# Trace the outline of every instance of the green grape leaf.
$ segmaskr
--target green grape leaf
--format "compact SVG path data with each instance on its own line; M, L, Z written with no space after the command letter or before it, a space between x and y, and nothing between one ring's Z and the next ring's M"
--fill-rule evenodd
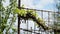
M15 14L20 12L20 11L17 7L14 11Z
M27 12L26 10L22 9L21 10L17 8L14 10L15 15L16 13L22 16L26 16Z

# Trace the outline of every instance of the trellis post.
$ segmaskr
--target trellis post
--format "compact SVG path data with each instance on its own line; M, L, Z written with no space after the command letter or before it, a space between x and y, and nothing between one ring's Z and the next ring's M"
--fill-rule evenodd
M21 21L20 23L20 17L18 13L18 34L20 34L20 25ZM21 0L18 0L18 8L22 9L20 8L21 2Z

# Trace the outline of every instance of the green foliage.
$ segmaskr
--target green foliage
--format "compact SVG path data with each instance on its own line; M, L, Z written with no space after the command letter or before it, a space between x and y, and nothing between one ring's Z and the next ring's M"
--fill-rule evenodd
M16 32L17 32L17 28L13 26L12 25L12 30Z
M34 21L40 23L36 25L40 26L39 24L41 24L45 26L45 23L44 20L41 18L40 17L39 18L37 14L36 11L33 10L24 10L24 9L19 9L17 8L15 9L14 13L16 14L16 13L19 14L20 16L26 17L28 13L30 15L30 17L28 17L28 19L32 19ZM31 18L30 18L31 17ZM23 18L24 19L24 18ZM27 18L26 18L27 19ZM34 18L34 19L33 18Z
M14 12L15 13L16 13L22 16L26 16L27 13L26 10L22 9L21 10L17 8L16 8Z
M0 0L0 34L3 34L3 31L6 30L6 34L7 34L10 28L12 29L12 27L11 27L14 23L16 20L16 15L13 13L15 8L17 7L17 2L16 4L17 0L13 0L9 3L11 4L5 8L3 5L3 1L6 1L4 0ZM8 21L10 18L11 20L8 22ZM13 17L9 16L12 15L13 15ZM8 26L8 24L9 24L9 25Z

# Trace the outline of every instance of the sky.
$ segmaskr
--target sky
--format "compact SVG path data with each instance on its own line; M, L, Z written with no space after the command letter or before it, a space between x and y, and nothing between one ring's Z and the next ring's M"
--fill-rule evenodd
M56 4L55 0L21 0L21 4L28 8L30 8L42 10L46 10L57 11L56 5L55 2ZM6 2L4 2L4 6L8 6L9 4L9 0L6 0Z
M21 4L23 4L25 7L30 8L36 9L45 10L57 11L56 6L55 2L56 3L54 0L20 0L22 1Z

